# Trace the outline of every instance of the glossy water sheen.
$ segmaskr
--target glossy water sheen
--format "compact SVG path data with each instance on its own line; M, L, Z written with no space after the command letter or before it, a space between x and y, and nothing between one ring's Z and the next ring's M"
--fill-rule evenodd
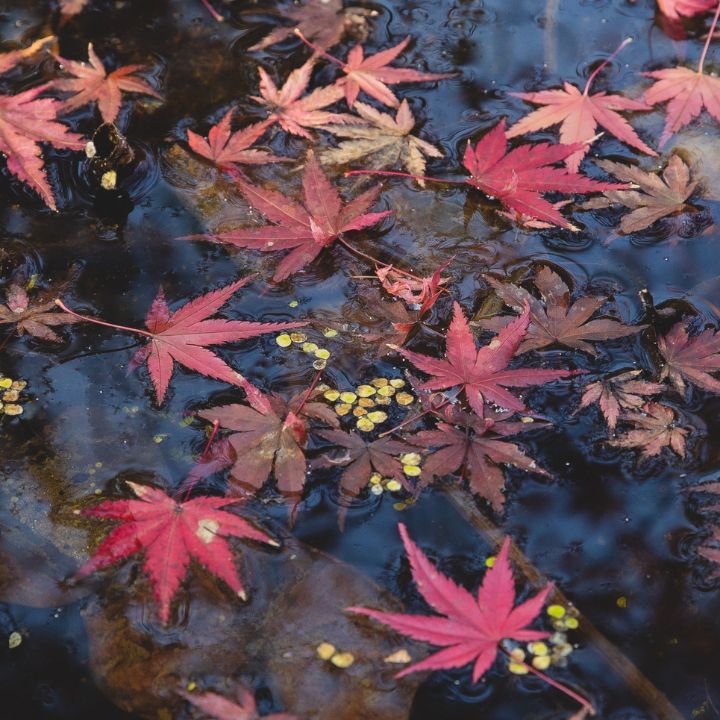
M338 317L356 293L351 276L369 269L335 248L290 282L266 286L272 261L175 239L205 229L193 201L199 189L173 175L166 155L188 125L204 131L225 109L255 91L255 59L282 76L306 56L293 40L252 57L243 51L268 29L261 12L248 15L243 1L223 4L230 21L217 26L197 1L98 2L66 25L48 24L46 2L0 2L0 32L7 41L57 32L64 56L82 59L89 39L106 59L152 64L167 100L161 105L138 100L130 116L127 103L120 123L143 160L127 185L132 203L126 217L99 212L77 156L54 164L63 211L53 215L5 174L1 179L0 220L4 273L18 258L45 277L59 277L77 262L83 270L71 300L75 306L123 324L138 325L161 282L173 302L226 282L247 269L260 269L260 278L228 306L230 315L274 319ZM715 718L705 698L720 699L716 657L720 642L717 585L707 580L695 554L704 522L681 489L692 482L717 478L719 400L696 393L684 409L696 432L685 464L661 457L638 467L631 454L603 447L604 430L594 411L570 416L580 394L566 384L531 393L532 404L556 423L555 429L528 434L525 445L552 480L511 471L505 527L535 564L557 583L585 614L664 691L685 717ZM551 86L564 79L582 83L596 63L628 36L636 40L600 81L620 90L639 90L639 70L698 58L699 43L672 42L653 22L652 0L457 0L390 0L377 4L369 46L381 49L411 33L416 42L408 57L434 70L460 70L463 78L400 90L424 121L425 137L439 143L448 157L435 165L437 175L455 172L464 145L503 115L515 121L527 108L505 92ZM151 471L173 486L181 481L205 441L198 423L181 429L177 422L209 397L215 402L235 396L213 381L178 371L163 410L153 407L145 375L125 376L132 337L79 325L61 348L13 337L4 342L0 371L31 381L25 417L2 425L6 481L33 471L44 520L71 549L84 548L85 533L74 528L66 506L100 488L112 491L120 473ZM648 286L657 302L682 298L712 318L710 302L720 306L713 184L717 187L717 127L697 125L682 140L709 180L702 213L634 239L614 239L606 218L578 215L588 228L577 235L550 232L525 235L498 223L490 212L476 213L463 228L465 189L418 190L401 181L388 183L382 203L397 210L398 221L384 233L370 233L365 248L425 271L452 256L453 294L469 309L483 300L482 271L512 269L543 258L572 272L577 282L613 292L623 316L635 320L642 314L637 291ZM397 575L402 550L394 526L400 517L423 546L434 549L447 571L473 584L489 549L436 491L399 516L388 501L365 499L348 511L346 532L338 533L331 474L316 478L297 515L296 536L351 563L408 599L416 597L405 575ZM0 606L0 635L24 631L21 649L0 649L0 715L9 718L130 718L107 703L88 680L87 647L77 605L39 611L11 604ZM412 712L413 720L565 718L570 707L554 690L497 672L489 685L473 689L466 673L436 673L421 687ZM285 391L304 387L314 373L300 353L281 353L270 338L261 338L233 353L233 362L262 387ZM589 650L574 652L566 678L593 692L605 718L626 720L652 717ZM393 366L338 340L327 376L335 385L356 385ZM602 346L599 365L609 370L628 366L643 353L637 338ZM656 113L635 121L648 138L658 138L662 118ZM619 159L633 154L610 137L598 145L603 156ZM298 156L304 144L277 135L274 150ZM446 298L435 309L429 328L443 330L450 306ZM78 129L90 134L96 122L90 109L71 116ZM415 348L437 349L439 336L428 329ZM568 354L552 350L544 358L559 365ZM265 511L282 521L286 510L273 504ZM6 513L13 491L0 489ZM46 63L35 70L39 78L51 71ZM273 176L270 168L256 171L259 179ZM226 216L243 217L242 203Z

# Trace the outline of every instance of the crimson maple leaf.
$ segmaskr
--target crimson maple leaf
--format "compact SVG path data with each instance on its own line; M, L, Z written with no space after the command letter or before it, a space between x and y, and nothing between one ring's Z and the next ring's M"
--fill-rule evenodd
M55 147L76 150L84 149L85 143L80 135L70 132L68 128L57 121L57 115L61 108L61 103L55 99L47 98L37 99L51 85L47 83L14 95L0 95L0 151L6 155L8 171L39 194L48 207L56 211L56 202L44 169L40 143L47 142Z
M442 292L442 288L448 282L448 278L442 278L441 273L448 265L450 261L439 267L430 277L412 278L394 269L392 265L376 269L376 274L386 292L402 299L407 305L413 309L419 308L419 316L421 317L432 308Z
M607 441L610 445L626 448L637 448L642 450L641 456L643 459L658 455L664 447L670 446L680 457L685 458L686 437L689 430L677 426L673 409L661 403L653 402L647 402L642 408L642 412L632 413L621 418L636 427L616 440Z
M658 0L658 6L661 12L669 18L677 20L680 16L689 17L707 12L716 7L716 0Z
M324 467L335 466L345 466L341 479L341 489L352 495L358 495L367 485L373 472L378 472L384 477L392 477L404 483L403 467L398 459L402 454L413 450L407 443L389 438L380 438L368 443L357 433L346 433L340 430L318 431L320 436L339 447L344 448L346 452L337 457L324 457L315 465Z
M412 442L426 449L434 448L422 465L423 476L440 477L462 471L461 477L467 476L471 490L485 498L497 513L502 511L505 499L503 492L505 477L500 465L512 465L526 471L544 475L549 474L513 443L501 439L533 428L532 424L504 420L497 422L491 419L481 419L460 415L465 421L461 427L443 422L438 423L436 429L418 432L411 438Z
M476 600L470 592L440 573L410 538L404 525L400 523L398 527L410 562L413 578L424 599L440 616L418 615L383 612L362 607L349 607L348 611L370 617L409 637L445 648L422 661L403 669L396 677L419 671L462 667L473 662L472 680L477 683L495 660L500 642L505 639L525 642L546 638L549 633L528 629L528 625L536 618L553 586L548 584L532 598L515 607L515 592L513 575L508 559L510 538L505 539L492 567L488 570L478 591Z
M158 99L163 98L147 81L133 74L146 68L141 65L130 65L121 67L108 74L102 62L93 49L93 43L88 43L89 64L57 57L66 72L75 77L55 80L50 83L52 87L62 92L75 93L63 103L63 110L70 111L92 102L96 102L104 122L112 123L116 119L120 109L123 92L149 95Z
M567 145L579 143L583 146L564 160L570 172L577 172L582 160L596 136L598 124L623 142L649 155L656 156L656 152L642 141L630 125L618 112L623 110L646 111L653 109L644 102L604 92L590 94L590 88L596 76L628 41L625 41L614 54L591 74L582 92L569 82L564 82L563 89L548 90L537 92L510 94L527 102L545 106L532 112L512 126L506 134L509 139L560 124L560 142Z
M207 159L220 168L234 164L263 164L273 162L282 162L290 160L259 149L251 148L254 142L260 138L267 128L268 122L255 123L235 132L231 131L231 121L234 110L230 109L217 124L210 128L207 140L191 130L187 130L188 144L193 151Z
M446 336L446 359L438 359L397 347L398 352L413 363L417 368L434 377L419 387L424 390L438 390L458 387L465 392L468 403L475 413L483 418L485 402L494 403L503 408L518 411L526 410L522 401L504 388L511 387L524 387L543 384L555 380L572 376L582 371L575 370L509 369L508 365L527 333L530 320L530 309L526 302L522 314L508 323L487 346L476 349L472 332L459 304L454 302L453 318Z
M220 289L208 293L185 304L174 312L170 311L161 287L149 310L145 322L148 331L113 324L73 313L59 301L55 303L82 320L131 332L148 338L149 342L135 353L128 366L128 373L147 362L149 373L154 386L158 404L163 403L176 362L193 371L236 385L245 386L245 379L205 346L228 343L251 338L261 334L305 326L305 322L268 323L208 318L222 307L236 291L245 285L252 277L246 277Z
M618 420L622 411L639 411L646 401L646 396L654 395L660 393L664 388L663 384L637 379L642 370L629 370L587 385L576 412L585 408L597 402L610 430L614 431Z
M704 73L704 63L720 14L720 5L718 5L712 25L707 37L696 71L686 67L681 66L643 73L644 76L656 79L655 84L644 93L644 100L652 106L667 102L666 113L666 120L659 144L661 149L673 135L702 113L703 107L715 120L720 121L720 79Z
M211 692L199 693L195 692L191 693L183 690L178 690L179 694L204 714L213 716L217 720L260 720L260 717L254 695L243 686L237 686L236 691L236 701L231 700L217 693ZM300 720L297 716L284 713L274 713L262 717L266 720Z
M284 493L300 493L306 481L306 465L304 450L307 443L307 418L314 418L333 426L338 426L338 420L333 410L323 403L308 402L307 391L297 395L288 402L275 395L266 395L251 386L247 394L250 405L236 404L215 407L199 412L199 416L211 422L218 422L221 427L234 432L228 438L234 464L231 473L231 479L237 486L230 489L235 492L244 486L257 490L263 486L273 470L278 489Z
M391 214L390 211L371 213L366 212L379 196L380 187L376 186L366 191L344 206L338 193L322 170L313 153L309 151L303 178L304 206L277 192L257 187L242 177L235 178L238 187L250 204L275 224L259 227L243 228L210 235L190 236L186 239L203 239L268 252L291 251L279 264L274 274L274 281L280 281L297 272L315 259L322 249L330 245L344 233L369 227Z
M269 124L278 123L285 131L312 140L312 136L306 129L335 123L341 124L362 122L358 117L344 113L333 113L323 109L341 99L343 95L342 89L335 85L317 88L307 95L303 96L309 83L314 65L313 57L299 68L292 71L282 87L279 90L269 75L262 67L258 67L260 78L260 96L250 96L253 100L267 107L270 113L265 122Z
M127 482L138 499L105 501L93 508L83 510L84 515L123 522L108 534L95 553L76 573L76 578L83 578L139 552L144 552L144 569L149 577L159 609L160 620L164 623L168 622L171 602L187 572L190 559L194 558L225 583L244 600L246 595L226 539L230 536L250 539L278 547L277 542L242 518L221 508L237 502L234 498L201 497L180 503L160 490L149 486Z
M627 336L638 332L646 326L628 326L612 318L590 319L606 302L606 298L599 296L582 296L573 303L570 289L561 277L545 265L532 281L542 297L542 301L519 285L504 283L489 275L485 277L500 299L519 313L526 304L530 306L530 322L527 334L518 350L518 354L556 344L560 344L595 355L596 351L588 341L608 340ZM509 322L507 317L495 317L477 321L476 324L485 329L497 332Z
M583 148L580 144L568 145L556 145L544 143L522 145L507 152L507 138L504 119L480 140L474 148L468 143L462 163L471 175L466 182L499 201L509 208L532 218L570 229L575 229L550 202L541 197L541 193L552 192L577 193L600 192L613 189L629 189L630 185L599 182L564 168L551 167L556 163L566 159Z
M709 373L720 370L720 333L709 328L693 338L688 333L687 327L677 322L666 335L658 338L658 347L665 363L661 369L660 380L668 378L680 394L685 394L686 380L705 390L720 394L720 382Z
M340 66L346 76L337 80L335 86L342 89L349 108L353 106L361 90L387 106L397 107L400 103L388 86L400 83L434 81L455 77L456 73L432 73L422 72L409 68L395 68L387 66L406 48L411 39L409 35L394 47L365 57L363 47L357 43L349 52L345 63L314 47L324 56Z

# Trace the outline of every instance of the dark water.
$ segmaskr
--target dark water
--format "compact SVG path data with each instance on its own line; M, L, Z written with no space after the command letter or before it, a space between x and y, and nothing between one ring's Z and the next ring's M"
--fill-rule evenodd
M46 279L62 278L74 265L81 269L76 287L66 296L73 306L118 323L138 326L161 283L173 301L193 296L252 270L260 277L228 304L228 315L276 320L314 317L325 322L352 315L357 283L348 277L369 270L336 247L287 283L269 285L273 260L176 239L207 228L202 218L203 184L178 172L172 149L188 125L203 132L234 103L251 118L262 116L246 95L256 91L256 61L283 77L307 57L294 40L253 55L245 51L267 31L271 16L247 2L218 3L229 22L215 24L199 2L97 2L64 25L44 2L0 2L0 34L8 42L57 33L64 57L83 59L90 39L106 62L148 64L166 99L162 104L142 98L124 104L120 123L142 159L126 186L130 203L95 203L79 154L46 152L62 212L51 213L4 172L0 180L3 281L19 263ZM685 462L666 454L639 465L632 454L603 446L605 431L595 410L571 415L579 400L579 386L565 383L529 393L530 403L556 424L523 437L523 445L552 478L510 471L504 528L589 619L666 694L684 717L713 718L720 703L718 589L695 554L707 527L698 506L682 489L718 477L718 400L697 391L677 406L693 434ZM217 382L178 370L162 410L153 405L146 376L124 372L134 340L126 334L79 324L59 348L27 338L4 338L0 372L29 380L24 416L3 421L4 513L35 518L33 526L71 556L86 547L86 532L72 522L68 508L99 489L112 491L122 473L153 473L173 487L180 483L206 440L199 423L183 425L181 419L197 408L232 397ZM430 174L454 174L466 141L477 138L500 117L517 120L528 108L506 92L556 86L563 78L579 84L627 35L635 40L597 82L623 92L640 91L639 71L698 59L700 25L689 24L691 42L671 40L655 23L652 0L471 0L375 2L368 48L385 48L410 33L415 43L404 58L436 71L460 70L463 76L442 83L403 87L428 140L439 144L447 157L430 163ZM699 123L675 140L697 161L707 189L693 216L664 223L638 237L613 239L608 216L576 215L584 231L517 233L488 212L467 213L465 189L417 189L400 180L388 183L380 204L396 210L397 222L367 236L363 246L383 259L427 271L454 256L452 294L468 309L477 309L486 293L482 271L509 271L542 259L570 271L578 285L609 292L627 321L642 317L638 291L648 287L657 303L673 300L691 304L707 320L720 300L716 202L717 126ZM400 518L423 547L432 548L445 570L473 583L489 547L457 514L440 491L430 491L400 515L387 500L366 497L348 510L345 533L337 531L337 498L331 473L311 477L293 532L297 537L349 563L409 600L415 598L411 586L397 575L402 550L395 528ZM21 648L0 650L1 716L9 718L130 718L106 701L89 678L87 642L77 603L35 610L20 602L0 605L1 635L23 631ZM534 680L491 673L492 682L478 689L460 673L434 673L417 692L412 719L565 718L572 705ZM232 361L259 387L291 393L304 388L315 373L299 352L282 354L268 335L232 350ZM593 694L603 718L625 720L655 717L587 648L579 647L562 677ZM351 387L398 366L393 357L378 362L369 348L338 338L324 380L334 386ZM652 361L640 337L600 344L598 360L574 352L576 366L610 371ZM450 302L443 297L414 347L433 351L447 323ZM15 91L52 74L52 61L7 77L3 89ZM635 157L624 145L607 136L595 148L605 158ZM654 112L633 121L646 138L658 138L663 118ZM299 156L305 144L278 132L271 144L278 153ZM90 107L69 117L77 131L91 134L98 118ZM549 350L543 359L560 367L569 353ZM263 512L284 523L286 508L272 503ZM213 217L242 217L243 204L231 207ZM33 477L34 499L10 499L28 491L26 477ZM272 177L271 167L254 170L257 179Z

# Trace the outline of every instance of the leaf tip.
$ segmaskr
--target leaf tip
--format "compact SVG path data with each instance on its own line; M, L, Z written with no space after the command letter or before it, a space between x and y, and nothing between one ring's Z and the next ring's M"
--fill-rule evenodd
M247 596L246 592L242 589L237 591L238 596L243 602L247 601Z

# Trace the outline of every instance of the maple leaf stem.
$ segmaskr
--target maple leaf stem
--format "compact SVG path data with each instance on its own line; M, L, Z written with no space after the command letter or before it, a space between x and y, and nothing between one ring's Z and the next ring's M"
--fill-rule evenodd
M304 395L300 403L297 408L294 412L296 416L299 416L304 406L310 397L318 382L322 375L323 371L322 369L317 371L314 377L312 382L307 390Z
M450 403L450 400L446 400L436 407L418 414L407 418L396 426L378 435L378 438L382 438L387 436L418 420L428 414L435 413L443 408Z
M522 660L519 664L523 665L528 671L577 702L589 712L589 714L594 716L596 713L595 709L591 702L560 682L555 680L541 671L526 663ZM512 659L510 652L500 645L501 650L508 658ZM515 659L513 662L517 662Z
M602 70L604 68L613 61L613 60L626 46L632 42L632 38L629 37L624 40L608 58L602 62L602 64L595 69L589 77L584 88L583 95L587 96L590 88L595 78Z
M440 183L457 184L466 184L466 180L455 180L435 178L426 176L421 176L395 171L380 171L360 170L346 171L343 176L347 177L357 175L372 175L381 176L404 177L414 179Z
M699 61L698 70L698 75L703 73L704 64L709 48L713 36L720 17L720 1L718 3L710 29L708 33L702 53Z
M122 330L137 334L142 335L151 339L155 337L152 333L139 329L107 322L88 316L82 315L70 309L58 298L53 302L65 312L81 320L89 322L98 325L115 329Z
M220 423L218 419L214 419L212 426L212 430L210 434L205 448L201 456L201 460L206 460L209 453L211 447L219 430Z
M307 39L299 28L295 28L293 32L309 47L317 54L344 68L346 67L346 63L345 63L327 52Z
M422 282L423 278L419 277L401 269L392 264L384 262L358 249L351 245L340 236L338 240L347 250L376 264L385 267L392 267L393 270L399 274L403 275L417 281Z
M208 0L200 0L203 5L211 15L217 22L224 22L224 17L217 12L212 6Z

